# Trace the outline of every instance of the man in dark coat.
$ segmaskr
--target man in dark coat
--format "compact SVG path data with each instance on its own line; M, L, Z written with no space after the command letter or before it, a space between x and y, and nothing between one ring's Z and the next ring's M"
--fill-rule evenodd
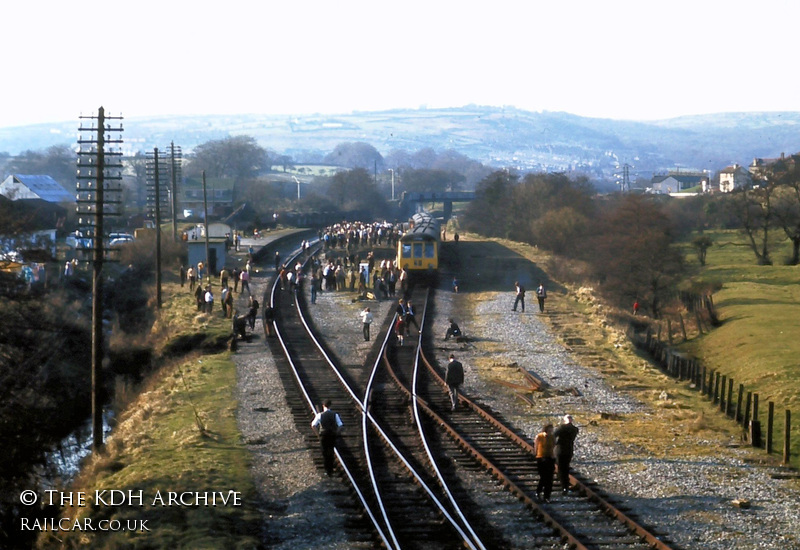
M331 408L331 402L329 399L324 401L322 411L317 413L311 425L318 435L320 440L326 474L330 477L333 473L336 441L343 427L343 423L338 413L334 412Z
M558 469L558 474L562 489L562 494L567 494L569 490L570 484L569 478L570 472L570 465L574 452L574 443L577 437L579 431L578 427L574 425L572 416L568 414L563 417L563 423L554 431L555 445L555 452Z
M270 305L268 298L265 293L264 301L264 305L262 311L263 321L263 325L265 336L265 344L267 338L271 336L273 329L274 311Z
M454 412L458 404L459 389L463 382L464 378L463 365L455 359L454 354L450 354L445 376L445 380L450 398L451 402L451 410Z

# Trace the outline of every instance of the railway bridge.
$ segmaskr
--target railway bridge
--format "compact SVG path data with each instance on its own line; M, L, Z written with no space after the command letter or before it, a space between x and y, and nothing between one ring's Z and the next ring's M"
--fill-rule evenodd
M444 221L446 221L452 216L453 202L468 202L474 200L476 196L474 191L441 191L437 192L404 192L401 197L400 205L409 215L421 210L421 204L427 202L443 202L443 207Z

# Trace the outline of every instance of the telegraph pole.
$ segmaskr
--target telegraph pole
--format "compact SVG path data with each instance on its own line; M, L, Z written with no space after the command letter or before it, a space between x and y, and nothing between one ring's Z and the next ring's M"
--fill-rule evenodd
M114 255L116 251L106 248L104 220L105 215L119 215L122 173L121 152L118 147L122 142L121 137L113 137L115 132L122 132L122 123L117 129L106 123L111 120L122 121L122 117L106 116L104 109L100 106L97 116L80 116L82 120L92 121L87 128L81 121L77 165L77 204L78 224L91 242L91 260L84 257L83 261L91 261L93 273L92 296L92 355L91 359L92 387L92 426L93 436L92 451L96 453L102 449L104 443L103 424L103 377L102 366L104 351L102 316L103 312L102 271L104 261L115 261Z
M210 282L210 267L209 262L210 252L208 224L207 188L205 170L203 170L202 173L203 198L204 210L204 222L205 244L205 272L208 274Z
M177 214L178 210L177 203L177 183L180 178L181 172L181 160L182 156L180 146L176 147L172 141L170 147L170 163L171 185L171 204L173 241L177 243Z
M163 304L162 295L162 289L161 232L161 212L163 204L166 202L162 196L162 191L167 191L166 186L162 181L162 176L167 170L167 158L164 153L155 148L152 154L148 152L146 162L146 170L149 189L148 201L152 206L151 215L154 221L155 228L156 254L156 307L160 310Z

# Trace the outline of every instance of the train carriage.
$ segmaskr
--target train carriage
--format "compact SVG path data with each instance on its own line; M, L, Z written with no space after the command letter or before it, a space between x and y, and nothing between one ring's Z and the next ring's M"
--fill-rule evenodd
M407 229L399 239L398 244L396 265L407 270L412 279L424 277L430 279L434 277L438 271L439 262L440 229L438 220L425 211L413 215Z

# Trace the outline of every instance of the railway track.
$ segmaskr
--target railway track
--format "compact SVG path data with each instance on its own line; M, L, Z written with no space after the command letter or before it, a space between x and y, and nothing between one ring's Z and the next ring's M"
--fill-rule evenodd
M668 541L658 538L604 499L593 486L573 475L570 493L545 504L535 501L536 470L530 440L508 428L500 417L463 395L461 408L452 414L438 369L422 350L428 338L424 330L429 301L426 297L420 316L422 332L415 344L407 339L405 346L396 346L391 331L393 312L382 324L383 339L375 345L363 368L343 368L335 364L304 315L304 298L273 284L270 298L276 313L277 338L269 342L275 356L286 358L279 369L296 422L308 435L309 446L318 446L309 426L316 404L331 398L347 428L337 447L338 469L349 491L341 506L351 511L350 534L354 546L396 548L504 548L536 546L541 548L670 549ZM499 499L498 484L514 495L500 506L487 504L487 499ZM506 520L496 521L505 513Z
M413 405L415 417L422 433L445 432L460 450L517 497L521 504L519 512L531 515L543 523L568 547L582 549L646 549L669 550L669 542L648 531L631 517L604 498L594 486L573 475L568 493L560 497L561 489L556 482L551 503L538 502L535 496L538 475L536 471L532 441L508 427L501 417L467 396L460 396L461 408L451 413L443 378L433 361L428 359L420 346L420 355L410 364L402 358L385 355L385 361L387 368L398 387ZM429 300L426 296L426 305L421 326L424 330Z
M342 505L352 507L351 537L355 543L393 548L486 548L473 540L443 501L438 487L429 485L430 479L413 459L408 459L393 441L394 437L383 430L369 413L367 404L370 399L371 383L360 392L350 374L336 365L312 332L303 312L303 294L281 289L277 281L271 287L270 302L275 311L276 337L269 344L276 357L285 357L285 363L279 366L291 408L299 424L313 420L315 405L331 398L346 427L337 445L336 456L338 469L351 491L352 503ZM381 364L376 359L374 369ZM309 445L315 444L309 436Z

